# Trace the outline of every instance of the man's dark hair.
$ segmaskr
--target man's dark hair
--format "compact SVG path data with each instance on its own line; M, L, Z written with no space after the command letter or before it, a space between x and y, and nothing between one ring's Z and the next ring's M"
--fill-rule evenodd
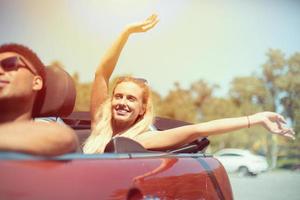
M11 43L9 44L5 44L0 46L0 53L9 52L13 52L23 56L27 60L33 65L37 72L43 79L44 81L45 77L45 69L44 65L37 55L37 54L27 47L19 44Z
M36 70L38 75L42 77L43 81L43 87L38 93L35 99L34 105L32 113L33 117L36 116L40 109L42 105L44 99L45 91L46 76L45 67L44 65L35 52L29 48L23 45L12 43L8 44L5 44L0 46L0 53L11 52L17 53L18 54L22 56L33 65L33 66Z

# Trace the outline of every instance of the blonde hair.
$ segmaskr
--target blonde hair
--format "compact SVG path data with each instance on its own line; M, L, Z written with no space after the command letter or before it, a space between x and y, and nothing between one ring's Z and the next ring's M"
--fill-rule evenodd
M113 136L112 121L112 106L111 102L113 97L109 97L101 106L98 111L96 117L97 121L95 126L91 133L91 134L85 142L83 148L83 152L88 154L95 153L103 153L106 146ZM150 90L148 86L144 81L130 77L118 78L115 87L114 85L113 94L117 85L123 82L132 82L140 86L143 90L143 98L142 100L143 104L146 108L144 115L139 118L133 126L129 128L126 132L122 133L122 137L127 137L133 139L137 136L149 130L149 126L153 123L153 118L154 118L152 101L151 94Z

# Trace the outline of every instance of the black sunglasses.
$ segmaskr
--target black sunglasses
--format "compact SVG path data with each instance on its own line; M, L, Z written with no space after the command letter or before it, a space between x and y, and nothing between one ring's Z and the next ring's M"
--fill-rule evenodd
M19 69L20 67L24 67L28 69L29 71L35 75L36 75L36 71L35 73L26 63L21 57L17 56L12 56L14 57L9 57L4 59L0 61L0 66L2 66L3 70L8 71L15 71Z

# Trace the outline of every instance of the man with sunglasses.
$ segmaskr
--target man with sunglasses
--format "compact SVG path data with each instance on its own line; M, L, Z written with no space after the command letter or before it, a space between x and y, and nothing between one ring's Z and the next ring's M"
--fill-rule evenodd
M0 151L15 151L41 155L52 156L75 151L77 147L77 139L74 133L70 128L54 123L35 122L32 120L40 103L41 103L39 95L44 86L43 82L45 78L45 72L44 65L35 53L27 47L17 44L9 44L0 46Z

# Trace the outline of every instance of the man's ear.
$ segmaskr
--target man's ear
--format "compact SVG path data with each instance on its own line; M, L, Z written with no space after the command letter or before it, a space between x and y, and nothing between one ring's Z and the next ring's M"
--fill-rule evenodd
M33 89L34 91L38 91L42 89L43 85L43 81L41 77L41 76L36 75L35 77L34 75L33 84Z

